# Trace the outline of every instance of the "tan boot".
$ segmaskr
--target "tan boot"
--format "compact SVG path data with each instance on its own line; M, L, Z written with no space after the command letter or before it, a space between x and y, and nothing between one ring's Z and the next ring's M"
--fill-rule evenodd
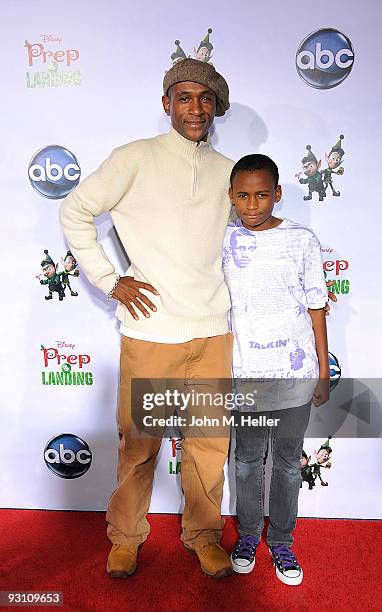
M107 562L106 571L108 576L114 578L119 578L123 579L127 578L135 572L137 565L136 561L137 557L137 547L133 546L113 544L113 545L109 554Z
M193 550L199 558L202 570L205 574L214 578L221 578L229 575L233 573L232 565L230 558L224 549L216 543L205 543L201 544L196 544Z

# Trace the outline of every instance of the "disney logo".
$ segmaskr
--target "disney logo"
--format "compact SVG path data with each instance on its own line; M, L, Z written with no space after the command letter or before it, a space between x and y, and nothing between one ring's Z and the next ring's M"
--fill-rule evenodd
M47 43L54 42L60 44L62 43L63 39L61 36L55 36L50 34L46 35L47 34L41 34L40 37L42 41L42 42Z

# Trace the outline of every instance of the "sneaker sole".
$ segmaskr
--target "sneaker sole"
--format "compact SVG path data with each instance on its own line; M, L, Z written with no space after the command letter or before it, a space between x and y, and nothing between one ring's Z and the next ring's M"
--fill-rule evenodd
M245 574L252 572L255 566L256 560L255 558L253 562L246 566L241 566L235 563L231 554L231 558L232 568L236 573Z
M278 579L285 584L289 586L296 586L302 583L303 579L303 571L301 570L300 576L296 577L288 577L281 573L275 565L275 572Z
M277 567L270 550L268 546L268 549L275 571L276 576L280 581L289 586L297 586L302 583L303 579L303 571L301 568L301 572L299 576L295 577L288 577L281 573Z

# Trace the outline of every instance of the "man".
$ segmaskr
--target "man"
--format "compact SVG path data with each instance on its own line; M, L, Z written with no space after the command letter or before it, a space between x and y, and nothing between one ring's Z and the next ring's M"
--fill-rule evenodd
M248 235L248 232L244 233L243 229L241 228L232 232L230 240L230 244L233 260L237 268L245 268L251 263L256 247L256 237Z
M228 85L212 65L193 59L185 59L176 63L165 75L162 101L164 110L171 118L171 132L150 139L137 141L116 149L94 174L85 179L65 200L61 208L61 222L72 252L91 282L119 302L116 313L122 324L118 418L120 438L117 488L111 497L107 513L108 535L113 545L107 561L107 574L112 577L125 578L135 571L138 546L148 537L149 527L146 517L150 504L154 466L161 442L161 438L139 435L132 421L131 406L131 382L133 378L182 379L189 386L203 379L222 379L231 377L232 334L228 333L227 315L230 305L228 290L223 280L221 258L223 238L229 214L228 183L232 162L215 151L207 139L215 115L222 116L229 107ZM219 545L223 524L220 512L224 478L223 469L229 446L229 437L207 437L201 432L200 437L186 437L182 444L182 486L185 497L185 507L182 523L182 537L185 547L197 553L203 572L218 579L233 571L228 555ZM110 213L131 262L128 274L120 279L96 238L93 218L106 211Z

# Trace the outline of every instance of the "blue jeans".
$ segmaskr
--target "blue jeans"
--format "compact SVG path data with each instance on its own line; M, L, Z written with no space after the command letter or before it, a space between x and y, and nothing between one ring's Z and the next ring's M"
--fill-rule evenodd
M251 433L246 427L237 427L236 432L236 449L235 453L236 465L237 514L239 522L239 535L251 534L260 540L264 524L264 482L265 466L270 438L273 463L270 487L269 506L269 525L267 533L267 545L272 546L280 544L291 545L293 541L292 532L295 528L298 508L298 497L301 483L300 458L304 440L304 435L310 418L310 403L306 405L272 412L261 413L270 418L281 418L278 427L263 427L251 428ZM251 412L250 416L258 418L261 414Z

